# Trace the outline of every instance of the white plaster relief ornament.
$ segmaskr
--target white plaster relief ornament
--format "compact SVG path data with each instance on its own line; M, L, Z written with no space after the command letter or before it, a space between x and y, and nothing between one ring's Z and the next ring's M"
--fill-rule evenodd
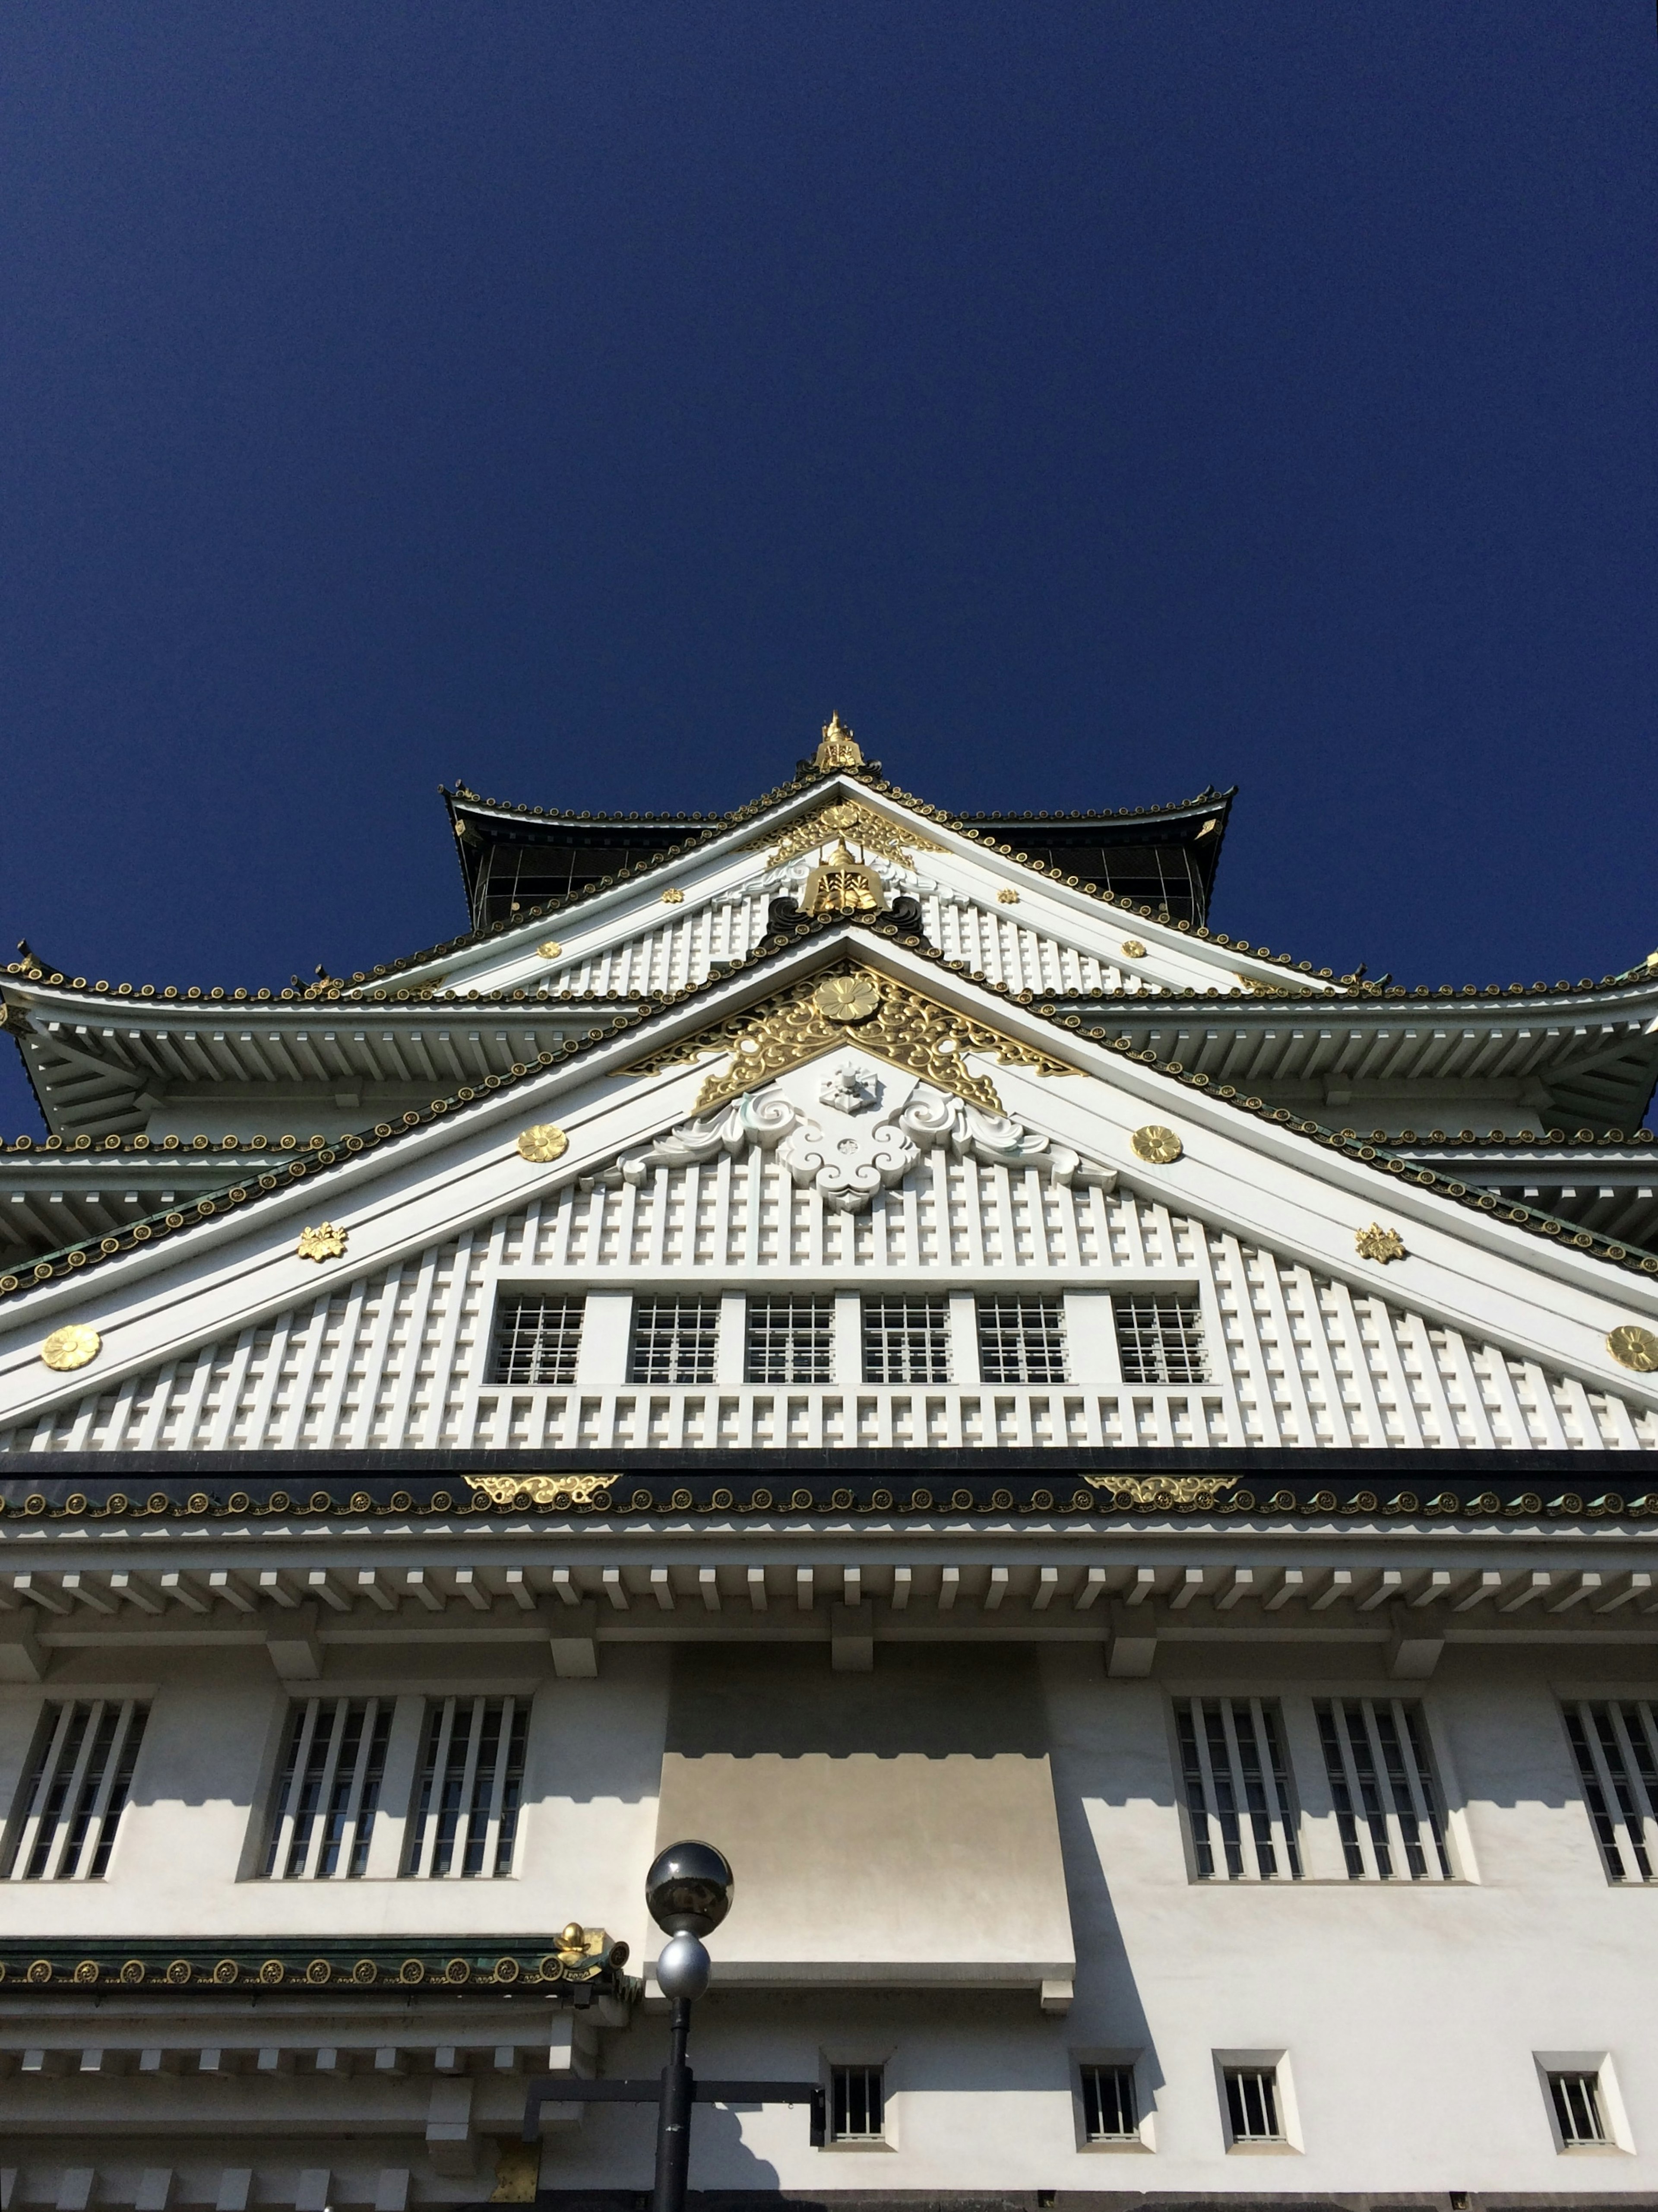
M926 1153L942 1146L953 1155L1015 1169L1036 1169L1048 1183L1114 1188L1116 1170L1085 1158L1006 1115L988 1112L912 1079L881 1079L867 1066L848 1059L823 1079L820 1069L802 1068L672 1128L646 1146L622 1154L610 1167L581 1182L582 1188L643 1182L653 1170L745 1156L752 1148L774 1152L798 1186L816 1188L831 1210L862 1212L878 1191L895 1188Z

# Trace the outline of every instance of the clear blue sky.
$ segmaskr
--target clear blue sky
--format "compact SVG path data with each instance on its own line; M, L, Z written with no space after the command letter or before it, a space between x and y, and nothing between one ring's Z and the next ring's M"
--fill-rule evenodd
M1141 804L1238 781L1215 922L1316 963L1432 983L1600 975L1655 947L1655 234L1658 58L1650 0L717 0L72 5L9 9L0 33L0 707L6 766L2 927L69 970L139 981L259 984L390 958L463 926L462 889L434 786L600 809L732 805L785 776L836 705L899 782L962 808ZM39 1127L10 1048L0 1047L0 1130Z

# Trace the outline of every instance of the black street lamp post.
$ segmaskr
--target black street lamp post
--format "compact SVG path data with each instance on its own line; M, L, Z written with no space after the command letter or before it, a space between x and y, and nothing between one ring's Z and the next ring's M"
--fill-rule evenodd
M686 1840L660 1852L646 1879L647 1902L653 1917L669 1937L658 1959L658 1984L672 2006L668 2061L658 2081L606 2081L541 2076L529 2084L523 2131L525 2142L539 2142L541 2107L547 2102L654 2102L659 2107L653 2212L684 2212L689 2162L691 2109L695 2103L807 2103L811 2110L811 2141L816 2147L825 2141L826 2103L822 2084L766 2081L697 2081L688 2060L691 2005L708 1988L712 1962L701 1938L718 1927L729 1911L735 1887L732 1869L722 1854L706 1843Z

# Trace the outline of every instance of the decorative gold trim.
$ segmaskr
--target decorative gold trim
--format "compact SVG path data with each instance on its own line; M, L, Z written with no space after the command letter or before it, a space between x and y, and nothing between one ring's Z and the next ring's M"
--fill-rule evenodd
M550 1477L543 1474L480 1476L468 1474L465 1479L478 1506L489 1504L509 1510L521 1499L539 1507L585 1506L608 1501L615 1478L608 1475Z
M1075 1073L1065 1063L969 1018L947 1010L909 987L883 977L859 963L848 962L825 976L805 979L748 1013L716 1024L629 1066L629 1073L650 1073L695 1062L710 1052L730 1055L726 1067L709 1073L694 1105L697 1115L844 1044L849 1020L855 1019L858 1048L993 1114L1004 1111L999 1096L989 1078L971 1073L963 1064L967 1054L994 1053L1000 1065L1026 1067L1044 1077ZM878 1002L869 1017L826 1017L821 999L826 987L861 980L875 989Z
M1236 1475L1222 1475L1139 1478L1115 1474L1089 1474L1084 1478L1092 1487L1110 1492L1114 1504L1165 1509L1212 1501L1218 1492L1234 1486L1239 1479Z
M557 1160L568 1150L568 1139L565 1133L555 1124L531 1125L520 1132L516 1140L516 1148L520 1157L528 1162L544 1164Z
M1608 1352L1622 1366L1638 1373L1658 1372L1658 1334L1641 1326L1628 1324L1613 1328L1606 1339Z
M96 1358L102 1346L99 1330L88 1325L70 1323L50 1334L42 1345L39 1355L43 1363L53 1371L72 1371L85 1366Z
M1130 1140L1133 1152L1142 1161L1159 1165L1173 1164L1182 1157L1184 1146L1177 1133L1162 1125L1145 1125L1133 1131Z
M933 841L897 827L857 800L836 802L810 812L786 831L778 844L763 838L744 849L766 851L766 866L779 867L838 838L848 838L863 851L905 867L912 866L914 851L937 852L944 849Z
M1019 892L1015 889L1009 887L998 890L996 896L997 903L1011 907L1019 903Z
M683 902L685 895L682 888L671 886L664 890L661 894L661 902L669 905L677 905Z
M815 753L815 765L821 769L861 767L865 765L863 754L850 727L843 724L837 710L832 712L829 721L822 727L822 740Z
M563 946L556 940L549 940L539 945L537 949L538 957L550 961L558 958L562 953Z
M1244 993L1250 995L1272 998L1286 996L1305 998L1316 997L1321 995L1286 978L1269 981L1259 980L1235 971L1235 981Z
M866 975L847 975L829 978L812 994L811 1005L825 1019L842 1025L864 1022L875 1014L881 1003L881 994L873 978Z
M295 1247L295 1256L320 1263L325 1260L345 1256L347 1247L347 1231L330 1223L325 1222L319 1226L304 1228Z
M1147 957L1147 946L1139 939L1131 938L1123 941L1120 949L1123 957L1131 959L1140 959Z
M1395 1229L1374 1222L1355 1233L1355 1249L1360 1257L1383 1264L1404 1259L1407 1255L1402 1238ZM1655 1346L1658 1347L1658 1339L1655 1339Z

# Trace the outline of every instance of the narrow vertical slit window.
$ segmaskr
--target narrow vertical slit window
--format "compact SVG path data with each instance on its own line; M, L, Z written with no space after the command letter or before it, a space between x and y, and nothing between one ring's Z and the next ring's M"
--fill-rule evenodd
M1551 2071L1547 2077L1550 2094L1563 2148L1568 2148L1605 2145L1610 2139L1598 2075L1593 2071Z
M426 1718L420 1769L402 1873L415 1878L490 1878L510 1875L521 1808L528 1710L524 1699L477 1697L437 1699L429 1706Z
M711 1382L714 1380L719 1315L717 1300L666 1297L637 1299L634 1310L629 1378L634 1382L669 1384Z
M812 1298L752 1298L747 1304L745 1334L745 1377L750 1382L795 1384L832 1381L833 1307L830 1300Z
M585 1312L583 1297L540 1297L503 1295L497 1304L490 1369L490 1381L510 1385L574 1384Z
M393 1702L379 1698L311 1698L292 1706L270 1817L264 1875L279 1880L361 1878L367 1871L369 1846L380 1803Z
M1285 2139L1282 2124L1275 2068L1268 2066L1240 2066L1224 2069L1229 2132L1233 2144L1283 2142Z
M1062 1304L1059 1300L986 1298L977 1301L977 1324L981 1380L987 1384L1064 1382L1067 1378Z
M1267 1880L1303 1877L1295 1810L1278 1715L1272 1705L1254 1698L1177 1699L1174 1711L1196 1873L1199 1879Z
M868 1298L862 1303L862 1328L865 1380L873 1383L928 1383L949 1382L950 1372L947 1303L941 1299Z
M837 2142L875 2142L884 2139L884 2069L878 2066L835 2066L832 2069L832 2139Z
M1138 2140L1139 2120L1133 2067L1123 2064L1085 2064L1080 2069L1085 2139L1090 2142L1124 2142Z
M1209 1380L1199 1308L1195 1298L1179 1297L1118 1297L1111 1301L1124 1381L1130 1383L1195 1383Z
M1357 1698L1315 1701L1315 1713L1348 1877L1354 1880L1450 1880L1454 1878L1442 1797L1432 1766L1421 1706L1411 1701Z
M50 1704L42 1717L20 1801L24 1810L13 1828L6 1860L6 1878L27 1881L97 1879L106 1875L149 1712L147 1705L135 1701L90 1700Z
M1658 1735L1653 1705L1645 1700L1573 1702L1564 1708L1564 1721L1583 1788L1585 1803L1609 1880L1614 1883L1652 1881L1658 1860Z

